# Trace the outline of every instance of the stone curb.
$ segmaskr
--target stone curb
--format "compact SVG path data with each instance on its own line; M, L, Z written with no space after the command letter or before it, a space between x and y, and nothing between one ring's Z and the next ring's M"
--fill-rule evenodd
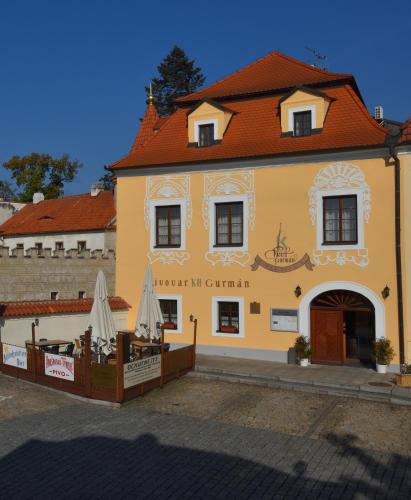
M408 392L398 391L398 389L404 389L395 386L388 388L360 385L362 386L349 386L345 384L340 385L333 383L296 380L288 377L275 376L271 377L262 375L257 376L246 373L242 373L232 372L226 369L215 369L197 366L195 371L189 372L186 376L196 378L214 380L275 388L279 388L299 391L368 400L393 404L411 406L411 397Z

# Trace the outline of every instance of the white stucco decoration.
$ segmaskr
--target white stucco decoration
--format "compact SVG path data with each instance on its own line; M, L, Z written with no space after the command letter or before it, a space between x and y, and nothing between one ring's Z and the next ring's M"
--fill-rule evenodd
M185 226L181 228L182 232L191 227L192 219L192 204L190 192L190 175L166 175L164 176L153 176L147 177L146 184L146 193L144 207L145 226L149 232L153 232L152 221L152 209L153 201L159 201L159 204L165 204L168 199L172 204L172 200L178 199L180 204L185 204L182 208L182 221ZM190 258L190 254L184 249L153 249L150 243L150 249L147 255L150 264L157 262L169 265L176 263L181 265ZM182 234L182 241L185 241L185 234ZM150 235L150 241L152 241L152 235Z
M369 222L371 211L371 191L369 186L366 182L364 173L355 165L341 162L321 168L315 178L314 183L309 191L309 211L312 224L316 227L316 247L313 251L313 260L316 265L321 266L333 263L341 266L350 263L363 267L367 266L369 262L368 250L365 245L365 234L364 225ZM357 195L358 233L358 243L353 245L322 245L323 205L322 196L329 196L348 195L353 194Z
M367 298L373 304L375 312L375 335L376 339L385 338L386 332L385 306L376 293L367 287L357 283L348 281L335 281L331 282L325 282L312 288L306 293L302 297L299 308L299 330L301 335L310 337L310 306L313 299L324 292L335 290L346 290L355 292L360 294Z

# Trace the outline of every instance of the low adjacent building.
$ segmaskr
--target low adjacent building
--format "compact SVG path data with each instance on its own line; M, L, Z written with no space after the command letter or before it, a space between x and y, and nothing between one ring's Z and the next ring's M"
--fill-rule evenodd
M2 245L0 249L0 300L11 301L74 299L93 297L97 273L101 269L106 277L109 295L115 295L115 242L116 238L115 225L116 212L113 191L101 191L98 187L93 187L90 193L48 200L44 200L42 195L36 193L33 203L27 205L0 226L0 236Z

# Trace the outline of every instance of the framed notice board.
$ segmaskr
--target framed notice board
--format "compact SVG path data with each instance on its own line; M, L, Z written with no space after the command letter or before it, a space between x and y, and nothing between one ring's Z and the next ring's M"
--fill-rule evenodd
M284 309L270 308L270 323L272 331L279 331L298 332L298 309Z

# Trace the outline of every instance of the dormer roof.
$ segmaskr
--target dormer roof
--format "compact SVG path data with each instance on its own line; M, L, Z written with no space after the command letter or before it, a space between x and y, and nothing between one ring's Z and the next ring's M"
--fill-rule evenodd
M211 99L205 98L199 101L194 107L190 108L187 112L187 117L199 108L204 104L206 103L215 108L226 113L234 114L237 112L227 107L222 105L216 101Z
M297 92L300 91L309 94L313 95L315 97L320 97L330 101L334 99L330 97L330 96L323 92L319 90L314 88L310 88L306 86L297 86L295 87L280 98L279 103L281 103L285 101Z

